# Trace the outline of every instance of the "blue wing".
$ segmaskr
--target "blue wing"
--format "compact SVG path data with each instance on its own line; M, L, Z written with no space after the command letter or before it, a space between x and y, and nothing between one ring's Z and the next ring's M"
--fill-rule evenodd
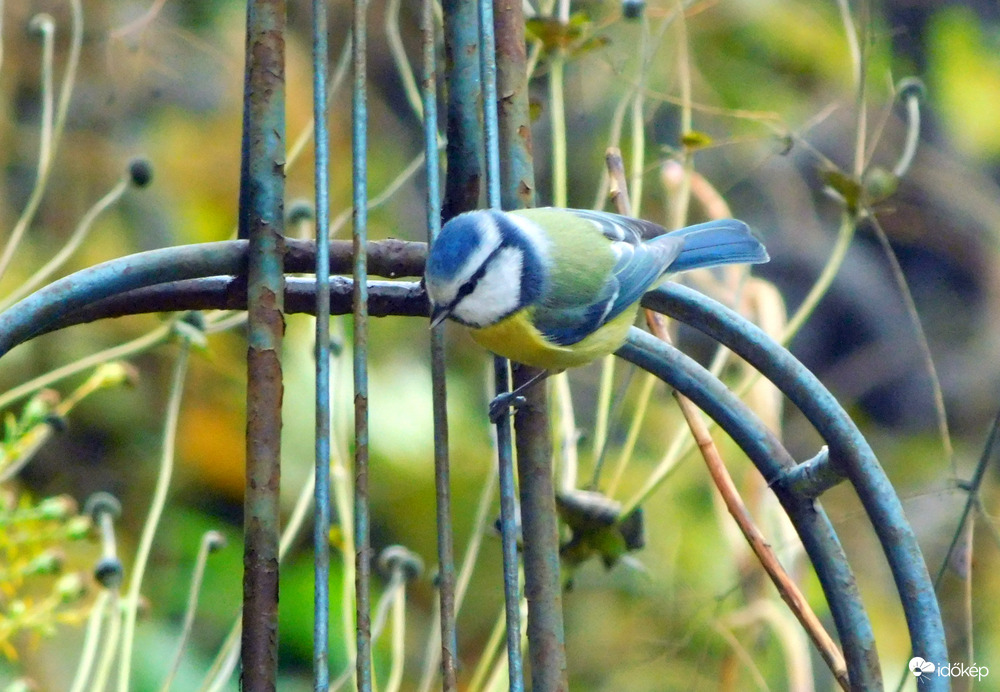
M615 214L582 210L564 210L594 224L610 242L610 247L616 258L613 268L594 300L585 304L552 306L538 305L532 320L546 338L557 345L566 346L579 342L637 302L646 291L659 280L683 249L684 239L679 236L663 235L666 231L656 224ZM642 239L658 232L659 237L648 243Z
M734 263L764 263L770 259L764 245L752 234L745 222L734 219L721 219L686 227L672 232L655 223L606 212L582 210L565 210L596 225L609 240L648 245L664 241L666 237L681 237L685 240L682 249L669 268L670 273Z
M563 210L591 223L609 240L617 261L594 301L579 305L538 306L533 319L542 334L556 345L568 346L578 342L621 314L640 299L665 273L735 263L759 263L769 261L766 249L751 233L746 224L734 219L717 220L670 232L655 223L611 213L585 210Z

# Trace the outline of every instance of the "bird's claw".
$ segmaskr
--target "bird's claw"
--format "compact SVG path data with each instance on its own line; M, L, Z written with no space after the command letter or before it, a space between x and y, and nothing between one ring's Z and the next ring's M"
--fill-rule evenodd
M507 415L510 408L518 409L526 405L527 401L525 397L511 392L507 392L497 396L489 403L489 417L492 423L497 424Z

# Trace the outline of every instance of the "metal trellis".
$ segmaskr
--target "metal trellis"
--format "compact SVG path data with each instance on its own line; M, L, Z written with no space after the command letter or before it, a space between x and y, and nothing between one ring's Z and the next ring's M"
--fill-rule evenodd
M428 307L419 283L398 279L421 276L426 244L367 240L366 0L355 0L352 32L354 236L351 242L328 242L329 134L327 130L327 20L324 0L314 0L317 242L295 241L283 237L284 77L284 3L279 0L248 2L247 57L240 205L241 240L176 247L135 254L100 264L51 283L0 314L0 356L29 339L70 325L129 314L188 309L245 309L249 312L248 400L243 641L243 689L274 690L277 676L278 502L282 386L280 352L285 313L316 314L316 468L314 688L328 689L330 477L329 315L354 314L356 622L356 688L372 690L368 462L367 320L371 316L427 316ZM938 606L921 553L898 500L867 442L834 398L803 365L751 323L703 295L675 284L649 294L643 304L701 330L751 363L795 404L829 444L829 453L799 465L745 404L710 373L674 348L635 328L618 355L657 375L694 401L738 443L763 475L797 529L828 600L855 689L880 689L882 682L874 636L843 549L817 497L840 479L852 484L880 538L906 617L914 653L930 660L948 660ZM534 195L524 67L524 19L515 0L446 0L443 4L448 93L445 200L440 200L435 21L432 1L424 0L420 14L423 55L422 98L426 160L428 238L432 240L446 217L476 204L483 179L489 205L496 208L531 205ZM557 542L547 423L536 399L516 415L523 521L517 521L511 429L507 418L497 425L510 690L522 690L518 533L523 530L530 666L534 691L567 689ZM443 690L456 690L457 646L442 331L431 332ZM495 364L497 391L508 389L508 363L498 358ZM948 690L948 678L932 677L922 686L930 690ZM293 272L315 272L315 278L284 278Z

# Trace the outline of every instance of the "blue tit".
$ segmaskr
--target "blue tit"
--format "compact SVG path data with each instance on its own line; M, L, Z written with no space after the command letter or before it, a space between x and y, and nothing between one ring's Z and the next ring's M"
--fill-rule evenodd
M766 250L743 222L730 219L714 221L670 232L655 223L606 212L549 208L510 211L480 210L458 215L446 223L428 252L424 281L430 303L432 327L449 318L470 328L473 339L497 355L548 371L559 371L586 363L619 349L637 315L640 299L668 273L734 263L761 263L769 260Z

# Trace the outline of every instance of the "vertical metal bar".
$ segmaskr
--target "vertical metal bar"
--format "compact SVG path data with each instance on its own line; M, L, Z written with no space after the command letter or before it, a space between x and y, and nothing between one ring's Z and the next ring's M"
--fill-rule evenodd
M329 537L331 517L330 494L330 320L329 221L329 136L327 120L328 24L326 0L313 0L313 62L315 177L316 241L315 402L314 575L314 614L313 653L314 689L318 692L326 692L329 687L328 647L329 643L329 584L330 554Z
M528 82L523 3L517 0L495 0L494 20L496 43L497 91L501 95L498 101L499 145L504 154L500 159L501 199L502 209L513 209L535 206L535 189L528 93Z
M483 169L481 87L476 0L443 0L445 62L447 66L446 148L447 172L442 216L446 220L462 212L477 208L482 186Z
M431 330L430 338L432 394L438 559L438 585L440 604L442 690L446 692L457 691L457 642L455 600L455 572L450 490L449 437L448 427L444 335L444 326L440 325ZM423 48L422 96L427 182L427 197L426 204L428 241L433 242L441 228L440 178L438 146L436 62L434 0L424 0L421 21Z
M368 354L367 223L367 103L366 80L367 28L367 0L355 0L353 20L353 61L352 134L354 288L353 292L355 453L354 515L356 562L356 666L357 690L367 692L372 689L370 587L372 549L370 539L369 510Z
M493 19L493 0L478 0L478 15L480 39L480 72L483 106L483 127L485 147L485 162L487 201L490 208L500 209L502 204L501 191L499 145L499 129L497 109L497 78L495 33Z
M569 690L566 671L559 546L552 463L552 449L546 387L542 384L525 392L525 405L518 408L515 417L517 461L520 484L521 520L525 582L524 588L528 606L527 631L532 690L552 692ZM538 373L537 369L517 365L514 370L514 387L519 386Z
M244 578L242 650L242 689L254 692L276 689L281 405L283 391L280 354L284 327L283 222L285 135L284 112L284 50L285 4L282 0L252 0L248 3L247 26L244 123L240 221L242 235L249 238L247 299L248 307L247 403Z
M526 392L526 404L515 416L525 570L525 593L528 603L528 640L533 690L568 690L566 668L558 535L552 466L552 449L546 389L543 384ZM498 92L504 96L498 100L500 145L505 154L501 161L502 196L505 209L534 205L535 188L528 102L523 5L515 0L499 0L494 11L497 46ZM514 387L520 386L538 374L536 369L517 365L513 375Z
M523 692L524 688L521 642L518 537L519 527L513 466L512 439L509 417L505 417L496 424L498 456L498 472L500 499L500 520L506 624L506 640L509 675L509 688L511 692ZM506 359L494 357L494 377L496 384L496 393L500 395L508 391L508 363Z
M523 666L520 645L520 596L518 581L517 518L510 419L505 415L496 425L498 454L501 518L501 533L506 622L506 635L509 677L509 689L513 692L520 692L524 689ZM497 110L496 58L492 0L479 0L480 68L482 91L487 199L490 208L501 209L501 188L499 154L499 128ZM497 395L508 392L508 360L494 356L494 371Z
M566 664L559 553L559 542L552 463L552 447L546 388L544 384L525 391L526 404L515 415L516 443L520 490L525 582L525 594L528 604L528 647L533 691L568 690ZM528 103L523 5L517 0L497 0L494 15L498 93L504 95L496 102L499 113L499 145L505 154L501 159L501 195L505 209L533 206L535 189ZM514 388L520 386L539 374L538 369L517 365L513 372Z

